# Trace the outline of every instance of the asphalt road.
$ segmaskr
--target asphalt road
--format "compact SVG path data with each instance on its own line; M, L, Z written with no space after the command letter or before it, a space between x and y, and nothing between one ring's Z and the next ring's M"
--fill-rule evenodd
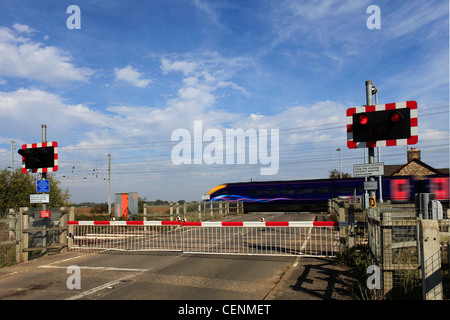
M85 300L126 300L130 299L175 300L262 300L273 296L278 284L283 276L296 262L296 257L273 256L256 256L187 254L178 252L127 253L123 254L70 252L68 253L51 255L14 266L0 269L0 300ZM265 214L265 221L312 220L315 216L300 214ZM259 220L261 215L244 215L231 219L237 221ZM76 283L80 283L80 288L71 288ZM79 274L79 282L74 280ZM75 266L75 273L70 267Z

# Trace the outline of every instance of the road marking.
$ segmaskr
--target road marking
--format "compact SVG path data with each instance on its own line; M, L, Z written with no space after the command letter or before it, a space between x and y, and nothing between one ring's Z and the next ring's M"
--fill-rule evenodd
M102 285L73 296L64 300L76 300L92 294L121 282L142 274L147 271L152 270L150 269L124 268L116 267L104 267L98 266L100 267L88 266L79 266L80 269L87 270L115 271L130 272L137 272L134 274L128 275L118 279L114 280ZM76 256L78 257L73 257L66 259L54 262L47 265L39 266L39 268L47 268L66 269L69 267L65 266L52 265L56 263L66 262L82 256Z
M308 234L300 250L300 252L305 252L303 251L306 247L307 243L310 239L311 237L312 227L310 227L308 233Z
M65 262L78 258L82 257L82 255L78 255L80 256L76 256L61 260L56 261L48 264L49 265L39 266L40 267L48 267L54 264Z
M293 267L297 267L297 266L300 261L301 256L297 256L297 257L292 266Z
M129 275L126 276L116 280L114 280L102 285L91 289L71 297L64 299L67 300L76 300L92 294L96 292L107 288L123 281L125 281L142 274L144 272L140 272L140 273Z
M82 266L78 266L80 269L91 270L113 271L117 271L134 272L144 272L152 270L150 269L140 269L130 268L110 267L100 267ZM66 269L69 267L67 266L60 266L46 265L42 265L44 266L39 266L39 268L53 268Z
M5 278L14 274L17 274L19 272L10 272L12 273L3 274L5 275L0 275L0 278L4 278L5 276Z

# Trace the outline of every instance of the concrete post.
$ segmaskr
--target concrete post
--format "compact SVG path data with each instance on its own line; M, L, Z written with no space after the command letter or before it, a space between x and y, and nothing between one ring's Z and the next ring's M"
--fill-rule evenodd
M423 300L443 300L443 291L441 270L441 266L439 228L437 220L430 220L428 219L420 221L419 226L419 240L421 255L421 264L422 284Z
M347 207L348 216L348 244L349 248L354 247L355 245L355 224L354 213L355 209L353 204L352 204Z
M147 208L147 204L144 203L143 206L143 221L147 221L147 212L148 212ZM145 225L144 230L145 231L149 230L148 229Z
M22 262L21 247L21 240L22 229L21 214L19 213L15 213L13 209L9 210L10 215L14 220L14 226L16 245L15 247L16 251L16 263L18 263Z
M60 253L64 253L68 251L68 229L61 231L61 232L59 236L59 243L65 247L62 247ZM61 207L60 210L61 210L60 227L65 228L67 228L68 214L68 209L70 210L74 207L70 208Z
M28 227L28 208L26 207L22 207L20 208L19 209L19 213L21 228L21 232L20 237L21 243L20 248L21 262L25 262L28 261L28 251L25 250L28 249L29 236L28 232L24 232Z
M210 202L210 214L211 218L214 218L214 213L213 202Z
M74 226L72 225L68 225L68 242L67 242L69 251L73 246L74 234ZM69 216L68 220L70 221L74 221L75 219L75 212L74 207L71 207L69 211Z

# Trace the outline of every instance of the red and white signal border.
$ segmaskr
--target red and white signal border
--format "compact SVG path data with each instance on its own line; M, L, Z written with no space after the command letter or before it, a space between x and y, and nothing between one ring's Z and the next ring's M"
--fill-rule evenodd
M34 173L39 173L56 172L58 169L58 146L57 142L42 142L44 143L23 144L22 147L23 151L25 149L37 148L46 147L54 147L54 167L44 168L32 169L33 174ZM25 168L25 157L22 156L22 173L26 174L27 172L28 174L28 169Z
M347 144L348 148L359 148L374 147L397 146L417 144L418 140L418 122L417 101L408 101L406 102L402 102L386 104L366 106L356 107L347 109ZM411 137L406 139L400 139L360 142L353 142L353 114L358 113L391 110L400 109L409 107L410 111L411 133Z
M262 221L243 221L237 222L233 221L195 222L169 221L68 221L68 225L89 226L101 225L106 226L171 226L194 227L339 227L348 226L348 222L324 221Z

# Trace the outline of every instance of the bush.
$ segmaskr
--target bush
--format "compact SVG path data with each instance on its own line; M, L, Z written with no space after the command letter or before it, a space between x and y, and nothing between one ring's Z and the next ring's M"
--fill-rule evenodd
M0 171L0 217L5 216L9 209L12 208L16 210L20 207L36 207L38 204L30 204L30 194L36 194L36 187L37 175L29 174L23 174L20 167L17 170L13 171L6 169ZM69 199L70 195L67 188L64 192L59 186L60 182L54 178L49 174L47 178L50 182L50 200L49 207L65 207L70 205Z
M351 268L353 276L355 277L357 281L348 285L354 299L359 300L375 300L376 296L374 291L367 288L367 278L368 280L367 268L371 265L370 260L370 254L366 246L355 246L351 248L345 248L342 252L337 255L335 263L338 265L345 266Z

